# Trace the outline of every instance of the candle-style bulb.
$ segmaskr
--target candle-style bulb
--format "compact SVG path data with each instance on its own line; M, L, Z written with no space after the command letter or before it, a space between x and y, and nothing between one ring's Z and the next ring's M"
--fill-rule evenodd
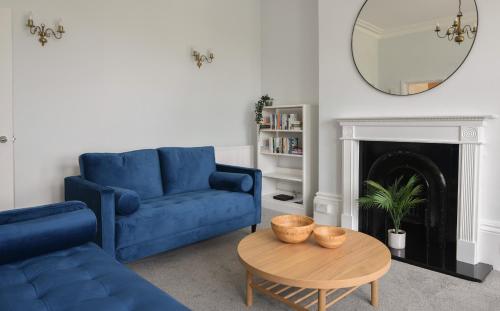
M31 28L32 27L34 26L33 17L32 12L29 12L28 15L27 26Z
M57 32L61 33L65 33L64 26L63 27L63 22L62 18L60 18L57 23Z

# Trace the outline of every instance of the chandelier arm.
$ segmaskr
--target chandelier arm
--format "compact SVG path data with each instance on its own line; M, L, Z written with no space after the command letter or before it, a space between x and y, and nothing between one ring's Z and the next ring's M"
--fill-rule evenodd
M202 54L201 59L203 62L211 63L213 62L213 58L212 60L211 58L206 56L207 55L203 55Z
M469 39L473 39L475 36L475 32L473 31L473 27L469 25L465 25L463 28L463 32L466 33Z
M464 32L466 33L468 38L470 39L474 39L475 38L475 34L471 31L468 30Z
M438 37L439 38L444 38L447 36L445 35L441 36L439 32L436 32L436 34Z
M46 34L50 34L48 36L49 38L51 34L53 36L57 39L61 39L62 38L62 34L60 33L55 32L53 29L49 28L47 28L46 32L48 33Z
M34 35L42 30L41 29L39 26L31 26L30 28L30 32L33 36Z
M435 31L438 37L441 38L445 38L449 36L446 32L441 35L441 32Z

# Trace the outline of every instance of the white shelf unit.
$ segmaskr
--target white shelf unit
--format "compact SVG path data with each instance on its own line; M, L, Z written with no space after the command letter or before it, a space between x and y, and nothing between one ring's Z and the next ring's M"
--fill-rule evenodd
M289 105L287 106L278 106L264 107L263 114L265 120L274 114L294 114L302 124L302 129L289 129L277 128L259 129L257 137L257 167L263 171L262 194L262 207L291 214L313 215L313 198L317 188L317 111L317 106L305 105ZM269 146L269 138L286 138L298 138L298 146L302 148L302 154L276 153ZM286 194L294 196L294 200L286 201L277 200L272 197L278 194Z

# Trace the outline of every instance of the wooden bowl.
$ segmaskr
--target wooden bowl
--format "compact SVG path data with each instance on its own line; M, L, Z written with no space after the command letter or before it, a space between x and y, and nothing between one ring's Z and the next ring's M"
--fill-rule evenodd
M321 226L323 227L318 227L314 229L314 237L317 243L321 246L327 248L331 248L331 249L340 247L344 243L346 239L346 231L342 228L327 226Z
M278 239L284 242L294 244L303 242L308 239L312 232L314 228L315 224L313 219L309 217L300 215L281 215L273 218L271 222L271 226L274 233Z

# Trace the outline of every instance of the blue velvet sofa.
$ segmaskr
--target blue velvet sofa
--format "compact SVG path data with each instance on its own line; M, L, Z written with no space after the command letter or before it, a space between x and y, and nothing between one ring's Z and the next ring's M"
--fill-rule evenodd
M96 219L94 213L81 202L68 202L39 207L6 211L0 213L0 310L5 311L130 311L135 310L139 311L190 310L171 297L119 263L92 242L96 233Z
M96 214L98 221L98 234L96 242L108 253L122 262L128 262L249 226L254 230L261 217L261 189L262 175L260 170L216 164L214 147L177 148L167 147L156 149L140 150L122 153L87 153L80 156L80 176L66 177L65 182L65 200L79 200L85 202Z

